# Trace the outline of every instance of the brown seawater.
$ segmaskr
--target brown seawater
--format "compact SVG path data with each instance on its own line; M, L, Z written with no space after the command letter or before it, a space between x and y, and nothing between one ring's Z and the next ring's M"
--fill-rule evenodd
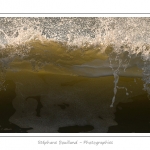
M149 33L149 18L0 18L1 27L0 34L0 127L0 132L7 132L56 133L69 133L86 132L90 133L125 132L149 132L149 96L150 92L149 87Z

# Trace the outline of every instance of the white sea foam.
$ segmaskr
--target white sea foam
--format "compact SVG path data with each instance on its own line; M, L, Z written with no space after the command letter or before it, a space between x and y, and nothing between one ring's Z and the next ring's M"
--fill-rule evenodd
M107 54L108 59L102 60L98 60L94 57L92 61L81 64L73 64L72 69L76 74L85 76L96 77L110 75L114 75L114 96L112 100L112 106L116 96L118 87L119 77L120 75L125 76L141 76L141 72L139 70L143 70L144 89L150 94L150 69L149 65L150 57L150 18L0 18L0 55L1 71L4 72L14 60L17 56L22 60L27 60L30 62L36 62L41 64L45 62L35 60L35 58L31 57L30 51L34 49L31 45L31 41L41 41L44 48L44 42L48 42L52 41L59 42L66 46L66 51L63 52L65 53L68 51L74 51L79 49L84 52L90 49L95 50L97 54ZM136 68L136 72L133 71L132 72L132 68ZM11 48L9 47L12 46L14 50L7 50ZM61 67L66 67L66 65L62 66L61 63ZM60 56L59 60L62 58ZM125 87L123 88L127 91Z

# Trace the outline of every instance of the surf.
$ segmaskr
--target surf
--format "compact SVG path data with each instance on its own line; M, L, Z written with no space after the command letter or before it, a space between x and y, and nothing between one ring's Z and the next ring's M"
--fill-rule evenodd
M24 76L26 76L26 72L39 73L45 73L59 75L79 76L87 78L95 78L113 76L114 80L113 82L114 86L112 90L113 92L111 107L113 107L118 90L123 89L127 96L129 93L127 87L118 85L120 77L138 78L142 78L143 82L143 89L150 95L149 81L150 79L149 62L150 58L149 51L150 53L149 46L150 41L149 32L149 18L0 18L1 27L0 28L0 69L1 73L0 84L1 90L8 90L4 83L5 83L5 77L14 73L17 75L20 72L24 72Z

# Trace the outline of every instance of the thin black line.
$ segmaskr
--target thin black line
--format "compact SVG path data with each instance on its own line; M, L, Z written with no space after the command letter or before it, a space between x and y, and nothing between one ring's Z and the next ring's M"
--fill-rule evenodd
M150 136L0 136L1 137L150 137Z
M150 13L0 13L1 14L150 14Z

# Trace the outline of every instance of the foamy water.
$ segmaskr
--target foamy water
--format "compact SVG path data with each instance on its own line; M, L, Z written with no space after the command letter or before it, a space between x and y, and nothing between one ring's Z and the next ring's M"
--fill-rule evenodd
M128 96L128 88L118 86L119 78L120 76L133 77L142 77L144 90L150 95L150 89L149 85L150 81L150 69L149 65L150 57L149 53L150 51L150 27L150 18L0 18L0 67L1 71L0 76L1 80L0 84L1 89L7 90L7 88L4 84L7 72L29 71L38 72L47 72L53 74L90 77L114 76L114 88L111 90L115 93L113 94L111 108L115 102L117 91L123 88Z

